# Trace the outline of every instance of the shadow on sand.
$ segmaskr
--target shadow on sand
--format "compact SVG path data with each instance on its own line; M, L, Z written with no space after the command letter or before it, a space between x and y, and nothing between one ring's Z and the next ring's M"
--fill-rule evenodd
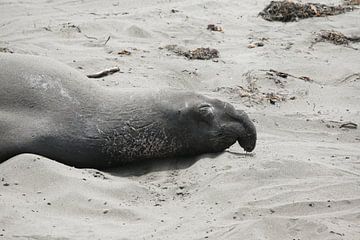
M224 153L232 154L236 155L240 157L248 157L254 155L250 153L240 153L227 150L225 152L212 154L204 154L199 156L193 157L169 158L171 159L146 160L132 163L128 163L116 168L108 169L103 171L114 176L123 177L139 176L147 174L153 172L167 171L183 169L189 168L199 160L204 158L208 158L213 159Z
M147 174L151 172L169 171L174 170L184 169L188 168L194 164L199 160L204 157L211 158L215 158L222 153L217 154L208 154L195 157L186 157L158 159L157 160L151 159L136 162L132 163L127 163L119 167L114 168L106 170L101 170L114 176L123 177L139 176Z

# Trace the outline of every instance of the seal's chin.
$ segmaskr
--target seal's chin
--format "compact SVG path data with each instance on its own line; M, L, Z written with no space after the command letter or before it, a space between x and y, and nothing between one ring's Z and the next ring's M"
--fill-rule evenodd
M249 139L243 138L241 139L242 138L238 139L238 142L241 147L247 152L251 152L255 149L256 143L256 139Z

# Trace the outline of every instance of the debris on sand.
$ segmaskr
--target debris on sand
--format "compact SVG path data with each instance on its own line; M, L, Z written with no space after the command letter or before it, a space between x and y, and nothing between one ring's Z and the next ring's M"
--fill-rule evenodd
M313 80L306 76L295 76L291 74L283 72L278 71L271 69L267 70L262 70L260 71L265 71L266 73L266 75L273 76L275 75L280 77L282 78L286 78L290 76L290 77L294 78L308 82L312 82Z
M197 48L193 50L190 50L185 56L190 59L194 59L207 60L215 58L219 58L219 52L217 49L205 48Z
M313 42L312 43L310 48L314 47L312 46L319 42L328 42L332 43L336 45L342 45L349 46L350 42L360 42L360 37L349 37L340 32L332 30L321 30L316 36Z
M327 124L326 122L326 126L328 128L333 128L337 127L341 129L357 129L358 125L355 123L350 121L344 122L337 121L331 120L330 121L329 120ZM326 121L322 120L323 123L325 123L325 122Z
M207 26L207 30L213 31L224 32L223 28L220 26L218 26L214 24L210 24Z
M70 22L68 22L63 24L62 25L62 26L60 30L61 31L65 32L73 30L74 31L78 33L81 33L82 32L80 28L80 27L75 25Z
M0 47L0 52L7 53L15 53L13 51L8 48L4 47Z
M315 41L321 42L319 41L327 41L332 43L336 45L347 45L349 44L349 40L345 35L340 32L330 30L330 31L323 30L318 33Z
M287 22L298 21L299 19L303 19L313 17L320 17L336 15L344 13L353 10L353 7L348 6L342 7L344 6L329 6L324 4L314 3L299 3L287 0L282 1L273 1L261 12L259 14L262 18L268 21L276 21Z
M360 81L360 73L356 73L349 75L344 78L338 82L342 83L351 82L355 82Z
M347 122L342 124L341 124L339 128L356 129L357 129L357 124L352 122Z
M85 171L90 174L95 178L104 179L102 180L110 179L107 177L101 172L97 170L93 169L86 169Z
M251 43L246 47L250 48L263 47L264 45L264 43L262 42L253 42L255 43Z
M246 106L263 105L267 103L273 105L277 105L282 102L295 100L299 97L307 95L307 87L301 90L298 86L295 88L288 88L295 79L302 80L306 85L313 81L310 77L302 76L298 77L291 74L271 69L269 70L253 70L246 73L242 76L244 77L242 86L240 85L233 87L223 87L217 88L213 91L223 93L235 97L240 97Z
M353 6L356 5L360 5L360 0L344 0L344 4L347 5Z
M269 103L274 105L278 102L285 101L286 99L286 97L272 92L270 93L266 93L264 97L265 100L266 98L269 102Z
M262 47L265 46L265 42L268 42L269 38L265 37L261 37L261 38L254 39L252 37L248 39L251 39L251 41L248 45L247 47L250 48Z
M241 98L244 100L244 104L250 107L254 104L262 104L266 102L270 103L270 104L274 105L279 102L282 102L287 100L287 95L283 93L277 92L262 92L257 88L246 87L240 86L237 86L233 87L219 87L214 90L214 92L220 92L239 96ZM296 99L293 97L288 98L292 100Z
M121 56L128 55L126 56L131 55L131 52L126 50L125 50L123 50L116 53L119 55L123 55Z
M113 67L115 68L106 69L97 73L92 74L88 74L87 77L90 78L101 78L115 73L120 71L120 68L118 67Z
M176 45L168 45L164 48L178 55L187 57L189 59L209 60L215 58L219 58L219 52L217 49L207 48L202 48L204 47L193 49L195 50L188 50L183 48Z
M111 36L108 36L107 40L105 41L104 45L106 45L111 38Z

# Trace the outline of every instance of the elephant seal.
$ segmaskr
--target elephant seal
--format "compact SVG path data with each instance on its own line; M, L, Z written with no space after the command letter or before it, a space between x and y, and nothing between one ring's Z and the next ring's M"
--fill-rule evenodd
M140 160L184 156L192 156L204 153L214 153L223 151L237 141L245 151L250 152L256 147L256 131L255 126L244 111L237 110L230 104L216 99L212 99L193 92L170 90L118 89L103 87L88 79L81 73L64 64L48 58L27 55L9 54L0 54L0 163L20 153L31 153L41 155L71 166L101 168L112 167L128 162Z

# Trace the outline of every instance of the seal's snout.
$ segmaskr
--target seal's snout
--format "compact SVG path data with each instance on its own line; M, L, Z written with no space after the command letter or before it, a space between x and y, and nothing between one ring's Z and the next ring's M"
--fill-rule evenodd
M238 141L239 145L247 152L251 152L255 149L256 143L256 134L255 136L251 136L239 138Z
M254 124L245 112L240 110L236 110L236 118L239 122L241 126L238 137L238 142L243 149L247 152L252 152L255 148L257 139L257 135L256 128Z

